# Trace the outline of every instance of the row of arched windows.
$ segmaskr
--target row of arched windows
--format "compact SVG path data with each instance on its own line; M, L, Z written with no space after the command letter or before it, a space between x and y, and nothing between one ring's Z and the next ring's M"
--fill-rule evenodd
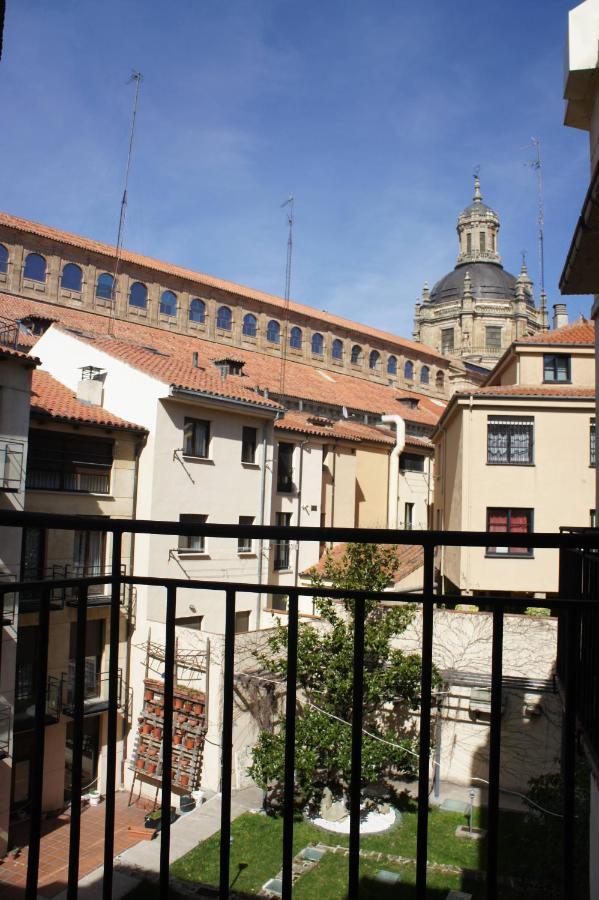
M46 281L47 261L41 254L31 252L26 256L23 273L25 278L42 282ZM82 291L83 270L75 263L66 263L61 273L60 286L65 290ZM140 282L133 282L130 287L128 300L129 306L146 309L148 301L148 290L146 285ZM105 272L98 275L95 293L97 297L112 301L114 293L114 276ZM178 309L177 298L174 292L166 290L161 293L159 310L164 316L175 317ZM204 325L206 318L206 306L203 300L194 297L189 304L189 321ZM216 328L231 332L233 320L232 310L224 305L217 309ZM248 313L243 318L242 335L255 338L258 332L258 321L255 315ZM269 343L281 344L281 327L279 321L271 320L267 323L266 338ZM301 350L303 344L302 329L294 325L289 332L289 348ZM324 356L324 336L317 332L311 335L311 351L314 356ZM356 344L351 347L350 360L352 365L363 366L365 353L360 345ZM368 356L368 369L379 373L382 369L381 354L373 349ZM343 360L343 341L337 338L331 343L331 358L338 360ZM8 249L0 243L0 274L8 271ZM387 357L386 370L389 375L397 375L398 361L394 354ZM404 365L404 379L413 382L415 375L414 362L407 360ZM420 384L430 384L430 368L424 364L419 371ZM439 370L434 381L437 388L444 388L444 374Z

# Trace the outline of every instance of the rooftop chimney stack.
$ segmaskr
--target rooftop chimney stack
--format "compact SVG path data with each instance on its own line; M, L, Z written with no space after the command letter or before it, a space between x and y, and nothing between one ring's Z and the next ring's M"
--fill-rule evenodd
M77 386L77 399L85 403L103 406L103 395L104 383L106 376L106 371L94 366L86 366L81 368L81 379Z
M558 303L553 305L553 328L556 329L560 328L568 324L568 315L566 303Z
M195 369L199 367L199 355L197 351L192 352L192 365Z

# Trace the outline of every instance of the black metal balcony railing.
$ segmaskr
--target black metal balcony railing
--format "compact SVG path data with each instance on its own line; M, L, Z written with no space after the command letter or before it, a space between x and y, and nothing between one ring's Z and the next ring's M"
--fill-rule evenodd
M39 609L41 592L38 588L28 587L29 583L44 581L51 586L50 607L53 612L63 609L65 604L69 606L77 606L78 602L77 586L80 579L91 578L105 579L96 583L90 584L88 594L88 607L111 605L111 590L108 583L112 572L111 566L83 565L75 563L56 563L40 571L38 578L29 577L22 579L21 590L4 594L3 617L4 624L13 624L16 609L21 613L36 613ZM132 614L135 589L131 586L121 582L121 607L125 608ZM0 573L0 583L10 582L16 584L16 576L9 573ZM126 567L123 563L120 568L121 577L126 574ZM62 586L56 586L59 580Z
M46 691L35 691L32 684L30 691L23 692L16 697L14 711L14 730L18 732L36 730L38 723L38 716L42 716L43 725L54 724L59 721L62 708L62 682L61 678L51 675L37 681L38 670L36 672L35 684L46 684ZM41 703L42 711L40 714L38 707Z
M10 706L6 704L2 704L0 707L0 760L4 759L9 755L10 747L10 737L12 717L12 710Z
M41 469L29 468L26 477L26 488L30 490L43 490L88 493L108 494L110 490L110 472L103 471L97 472L77 472L60 469Z
M110 686L109 671L100 672L92 671L86 666L84 674L84 716L96 715L107 710L109 705ZM62 687L62 714L73 718L75 711L76 685L75 662L69 666L69 673L63 673L61 681ZM117 674L116 701L117 709L121 710L124 705L124 698L127 692L123 690L122 671L119 667Z
M164 734L172 732L175 658L175 625L177 593L194 587L224 595L225 628L221 744L220 898L230 897L230 863L233 710L236 596L245 592L288 597L287 667L285 705L285 767L283 807L282 898L292 898L295 742L299 597L322 595L322 588L121 575L122 536L126 533L276 541L349 542L420 545L423 549L423 590L416 594L325 589L330 598L352 599L355 604L350 800L347 895L350 900L359 896L361 771L362 767L365 600L374 599L390 604L407 601L422 607L421 672L416 869L416 897L423 900L427 893L427 861L431 741L433 615L435 604L456 601L434 590L435 549L452 546L486 548L490 539L485 532L398 531L337 528L187 524L173 522L116 520L0 511L0 526L112 531L110 650L107 720L103 897L108 900L112 897L114 842L117 731L119 700L119 613L122 583L165 589ZM576 749L580 723L595 753L599 715L597 683L599 663L596 651L598 602L594 564L599 550L599 530L582 533L546 534L505 534L501 539L506 546L556 548L560 550L560 590L550 603L559 616L559 671L563 686L562 771L563 813L562 842L562 897L570 899L578 828L574 810ZM530 598L499 594L485 599L492 608L492 660L490 684L490 722L485 880L487 897L493 900L498 896L498 864L504 608L527 607ZM73 740L72 801L67 895L70 900L77 898L79 865L83 728L85 712L85 643L89 588L106 582L106 575L56 581L53 588L77 588L76 652L72 712L74 729ZM37 895L42 809L46 696L40 691L35 696L35 755L31 761L30 826L26 897L33 900ZM172 747L168 740L163 744L160 864L159 881L161 898L169 897L169 872ZM39 651L35 661L35 683L47 683L51 585L41 581L36 586L41 596L38 625ZM0 594L26 586L0 585ZM586 623L589 627L588 638L580 635Z
M23 441L18 441L2 438L0 441L0 490L8 492L18 492L21 488L23 473L23 462L25 445Z

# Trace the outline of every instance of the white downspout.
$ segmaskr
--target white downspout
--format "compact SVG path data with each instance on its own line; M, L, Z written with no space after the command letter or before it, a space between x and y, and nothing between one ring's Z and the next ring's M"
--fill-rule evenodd
M384 423L391 423L395 425L396 431L396 443L390 455L389 468L388 505L388 528L393 529L398 529L398 493L399 471L399 457L405 446L405 421L400 415L383 415L380 420Z

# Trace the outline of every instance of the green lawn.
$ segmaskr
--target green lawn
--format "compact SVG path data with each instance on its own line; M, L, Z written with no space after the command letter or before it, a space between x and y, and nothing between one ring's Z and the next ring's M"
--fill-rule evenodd
M282 848L282 819L246 813L232 824L233 839L230 857L231 883L235 890L250 896L258 892L263 884L280 871ZM454 834L456 827L465 823L464 815L432 811L429 815L428 861L470 869L484 868L484 843L456 838ZM344 898L347 873L347 857L328 854L313 870L300 878L294 887L294 896L307 900L312 897L334 900ZM219 875L219 834L215 834L171 866L171 873L182 880L217 885ZM381 835L363 836L360 848L415 859L417 817L415 812L404 812L401 825ZM523 874L517 838L522 826L522 816L506 812L502 817L502 872L512 874ZM309 844L322 843L332 846L348 846L348 837L327 832L299 819L294 826L294 854ZM430 869L428 878L431 898L443 896L451 888L467 888L477 896L485 896L477 882L466 882L462 874L444 873ZM396 865L386 860L380 862L362 859L363 897L385 897L380 884L370 882L370 878L379 868L394 869ZM399 866L404 885L415 884L414 865ZM478 820L478 811L475 811L475 825Z

